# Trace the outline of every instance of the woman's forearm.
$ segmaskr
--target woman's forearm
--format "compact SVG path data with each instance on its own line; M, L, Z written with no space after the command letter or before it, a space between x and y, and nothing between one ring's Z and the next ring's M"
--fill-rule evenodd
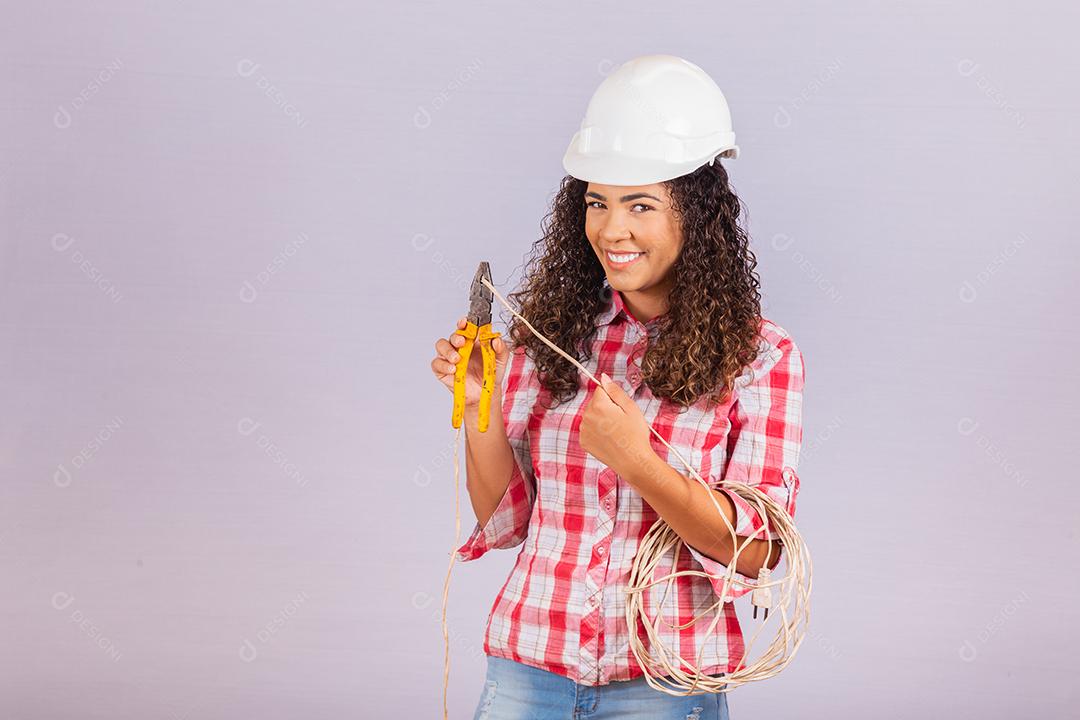
M706 555L729 566L735 549L730 532L708 496L713 494L733 528L736 520L735 509L731 500L723 493L703 487L699 482L679 472L653 452L634 464L635 471L624 476L643 498L685 542ZM763 539L750 540L739 556L735 570L748 577L756 577L768 555L770 570L778 564L780 549L779 543L772 541L772 551L770 556L770 542ZM735 536L740 545L746 540L743 536Z
M507 435L499 401L493 397L487 431L481 433L478 428L478 415L476 407L466 408L464 423L466 436L467 487L473 510L479 524L483 527L493 514L509 485L515 460Z

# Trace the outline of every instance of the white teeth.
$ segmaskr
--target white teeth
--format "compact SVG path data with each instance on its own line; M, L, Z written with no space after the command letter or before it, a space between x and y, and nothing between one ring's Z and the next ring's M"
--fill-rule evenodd
M620 263L625 263L634 259L644 253L634 253L618 255L608 252L607 255L613 262Z

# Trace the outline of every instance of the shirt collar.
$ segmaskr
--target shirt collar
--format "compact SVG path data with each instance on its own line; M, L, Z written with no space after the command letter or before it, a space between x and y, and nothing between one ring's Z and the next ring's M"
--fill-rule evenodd
M620 294L612 289L605 279L601 292L607 300L607 303L603 310L598 314L596 321L597 325L600 326L611 324L619 313L624 310L624 306Z

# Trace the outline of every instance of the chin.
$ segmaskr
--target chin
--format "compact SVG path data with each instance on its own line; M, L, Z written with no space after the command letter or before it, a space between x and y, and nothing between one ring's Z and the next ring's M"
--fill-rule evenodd
M614 290L625 293L639 290L645 285L642 282L618 276L613 277L609 274L607 277L608 283Z

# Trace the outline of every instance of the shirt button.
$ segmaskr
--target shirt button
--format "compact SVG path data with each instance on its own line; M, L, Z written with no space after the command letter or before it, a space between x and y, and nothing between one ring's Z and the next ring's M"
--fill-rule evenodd
M604 546L599 546L596 550L597 554L599 555L603 555L605 551L605 550Z

